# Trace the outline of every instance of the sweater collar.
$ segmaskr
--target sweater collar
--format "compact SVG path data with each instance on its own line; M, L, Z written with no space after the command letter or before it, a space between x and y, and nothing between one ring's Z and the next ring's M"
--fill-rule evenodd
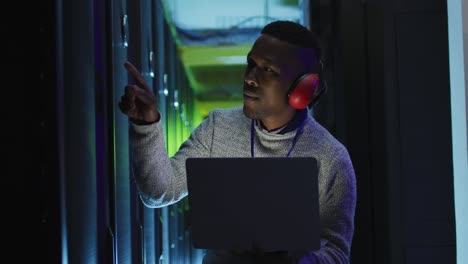
M285 134L292 131L296 130L301 124L303 120L307 118L308 111L307 108L302 110L297 110L292 120L283 126L272 130L267 130L260 121L261 120L256 120L255 122L256 126L262 130L263 131L270 134Z

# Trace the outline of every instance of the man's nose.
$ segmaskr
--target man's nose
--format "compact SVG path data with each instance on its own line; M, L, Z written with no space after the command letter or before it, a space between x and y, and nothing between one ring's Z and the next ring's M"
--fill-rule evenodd
M244 82L248 84L250 86L257 87L258 85L258 83L255 72L256 72L256 68L254 67L248 70L247 71L244 77Z

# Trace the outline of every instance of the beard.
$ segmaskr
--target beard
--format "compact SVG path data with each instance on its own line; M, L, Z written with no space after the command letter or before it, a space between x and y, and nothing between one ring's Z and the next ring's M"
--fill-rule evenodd
M251 119L259 120L267 116L267 113L264 111L258 109L254 109L248 106L247 107L245 103L243 106L243 111L245 116Z

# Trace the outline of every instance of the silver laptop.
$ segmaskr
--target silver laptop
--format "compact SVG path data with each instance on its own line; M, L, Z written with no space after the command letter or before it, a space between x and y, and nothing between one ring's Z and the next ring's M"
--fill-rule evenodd
M268 252L273 251L308 251L320 249L320 227L318 193L318 171L316 159L312 158L189 158L186 162L188 190L189 194L188 199L190 207L189 215L192 243L195 248L219 250L250 250L254 249Z

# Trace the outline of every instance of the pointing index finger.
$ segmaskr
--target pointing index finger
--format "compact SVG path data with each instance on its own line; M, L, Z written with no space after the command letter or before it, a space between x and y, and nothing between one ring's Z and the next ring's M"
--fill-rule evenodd
M141 74L133 64L128 61L126 61L124 65L127 70L134 78L139 86L148 91L152 91L144 80Z

